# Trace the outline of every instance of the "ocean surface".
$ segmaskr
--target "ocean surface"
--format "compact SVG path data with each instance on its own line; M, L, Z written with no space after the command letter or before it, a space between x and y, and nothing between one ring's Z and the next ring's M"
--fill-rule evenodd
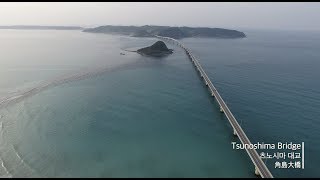
M171 55L163 58L154 58L140 55L136 53L123 51L123 49L135 49L150 45L158 39L152 38L138 38L86 33L80 31L0 30L0 102L7 101L11 103L0 105L0 177L250 177L254 177L254 166L245 151L232 149L232 141L240 142L233 134L227 119L219 111L218 105L210 95L185 53L179 47L166 43L175 52ZM244 39L221 39L189 38L181 40L195 55L252 142L276 143L280 142L305 142L305 169L275 169L272 161L265 161L274 177L320 177L318 167L320 147L320 82L320 32L268 31L249 30L244 32L249 36ZM37 89L34 93L24 93L33 88Z

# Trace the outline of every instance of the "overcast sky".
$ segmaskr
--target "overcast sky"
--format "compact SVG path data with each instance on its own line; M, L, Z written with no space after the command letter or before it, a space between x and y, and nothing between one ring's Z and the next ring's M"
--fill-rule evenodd
M78 3L73 3L25 2L4 3L0 1L0 25L72 25L88 27L103 25L147 25L196 26L229 28L276 29L313 30L320 30L320 3L314 2L305 3L301 2L282 3L270 2L257 3L243 2L232 2L206 3L202 2L198 3L191 2L177 3L154 2L147 3L143 2L137 3L127 3L123 2L119 3L114 2L112 3L92 3L88 2Z

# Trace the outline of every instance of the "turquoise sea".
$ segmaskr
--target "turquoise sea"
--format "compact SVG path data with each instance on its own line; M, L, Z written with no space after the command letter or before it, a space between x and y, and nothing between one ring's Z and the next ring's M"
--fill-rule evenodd
M58 83L19 101L0 107L0 177L255 177L253 164L244 150L233 150L231 142L237 141L227 120L219 111L218 105L210 95L185 53L179 48L169 43L166 44L175 51L172 55L162 58L151 58L121 49L134 49L150 45L158 39L152 38L138 38L86 33L79 31L0 30L0 100L6 97L17 97L30 88L38 87L43 83L51 84L57 79L63 79L71 75L76 75L66 83ZM221 39L189 38L181 40L193 52L252 142L276 143L282 141L301 143L305 141L305 169L275 169L271 161L265 162L275 177L319 177L318 164L320 157L319 129L320 105L320 51L320 32L284 31L269 31L249 30L244 32L249 36L244 39Z

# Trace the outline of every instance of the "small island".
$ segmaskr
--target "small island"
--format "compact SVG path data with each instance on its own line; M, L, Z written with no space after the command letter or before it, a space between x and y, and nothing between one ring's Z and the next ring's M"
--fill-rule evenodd
M172 49L168 49L166 45L163 41L158 41L152 45L148 47L142 48L137 50L138 53L143 55L159 57L165 56L170 54L174 52L173 51Z

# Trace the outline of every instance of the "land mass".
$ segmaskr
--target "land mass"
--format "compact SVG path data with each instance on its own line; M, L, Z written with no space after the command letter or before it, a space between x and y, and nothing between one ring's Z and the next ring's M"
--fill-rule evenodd
M88 28L83 30L84 32L97 33L115 34L132 36L133 37L153 37L156 35L169 37L177 39L192 37L196 37L219 38L245 38L246 36L244 33L236 30L225 29L221 28L196 27L181 27L159 26L151 26L147 25L143 26L116 26L109 25L105 26L101 26L93 28Z
M156 35L169 37L177 39L192 37L217 38L245 38L246 34L240 31L220 28L196 27L188 27L184 26L182 27L160 26L147 25L143 26L114 26L112 25L100 26L93 28L85 28L77 26L52 26L30 25L14 25L10 26L0 26L0 29L7 29L30 30L83 30L83 32L98 33L114 34L121 35L126 35L134 37L153 37Z
M168 49L166 45L163 41L158 41L152 45L148 47L142 48L137 50L138 53L144 55L159 57L165 56L170 54L174 52L173 51L172 49Z
M45 26L29 25L14 25L12 26L0 26L0 29L11 29L28 30L80 30L84 29L84 28L76 26Z

